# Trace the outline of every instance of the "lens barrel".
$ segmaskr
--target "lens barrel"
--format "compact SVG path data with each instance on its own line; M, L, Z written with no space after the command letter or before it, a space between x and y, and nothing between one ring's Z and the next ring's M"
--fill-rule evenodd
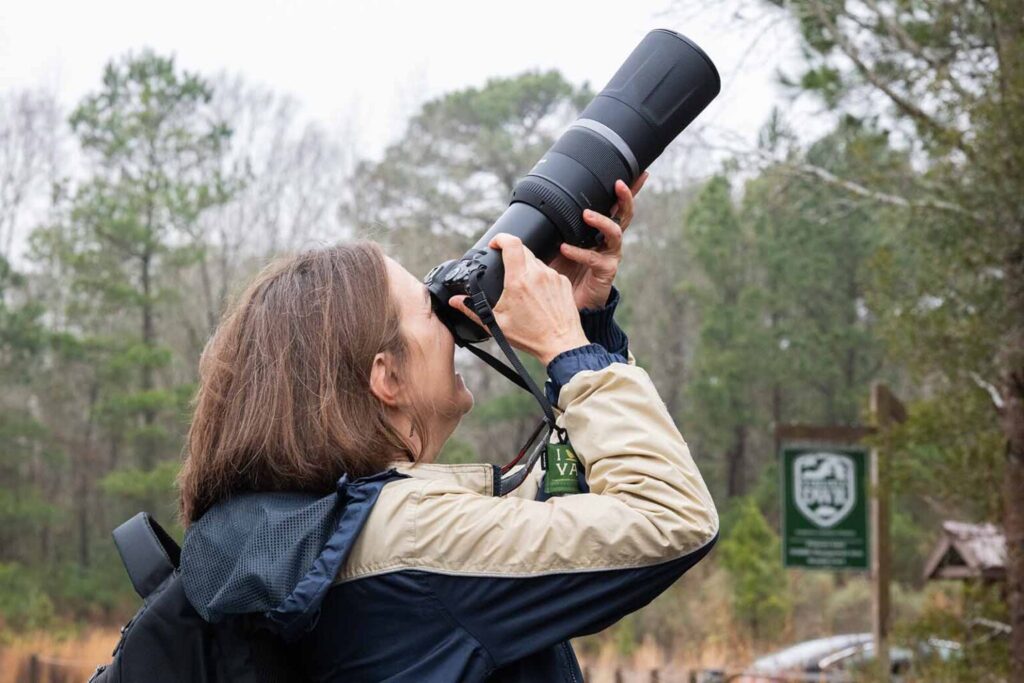
M518 236L538 258L550 263L562 242L586 248L598 245L600 233L582 222L584 208L607 215L616 201L615 182L621 179L631 186L640 175L719 93L720 79L715 66L701 48L681 34L659 28L648 33L607 84L513 190L510 205L499 219L461 259L440 264L425 279L439 314L460 344L486 340L486 333L446 303L452 295L466 293L469 279L480 276L480 285L493 305L503 290L504 271L500 253L487 246L494 235L505 232Z

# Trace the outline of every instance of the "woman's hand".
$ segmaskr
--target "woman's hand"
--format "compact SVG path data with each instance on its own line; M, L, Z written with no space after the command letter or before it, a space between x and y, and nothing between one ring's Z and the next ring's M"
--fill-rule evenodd
M561 352L589 344L583 331L575 304L571 282L535 257L519 238L506 233L499 233L488 243L491 248L501 250L505 271L503 292L493 310L496 321L511 345L534 356L545 366ZM483 327L478 317L464 304L465 294L450 298L449 305L465 314Z
M596 250L585 249L565 243L560 245L560 254L551 262L550 267L570 280L577 309L589 308L596 309L605 306L621 259L622 235L634 216L634 197L640 190L650 175L645 171L629 189L622 180L616 181L615 190L619 201L612 207L611 218L586 209L583 214L584 222L600 231L604 238L604 244Z

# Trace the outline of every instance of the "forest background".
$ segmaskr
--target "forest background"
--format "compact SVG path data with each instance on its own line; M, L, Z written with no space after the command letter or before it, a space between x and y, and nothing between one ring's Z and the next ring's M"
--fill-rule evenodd
M739 666L756 653L813 636L869 630L869 588L864 575L782 569L775 424L864 424L870 382L885 380L909 407L909 422L884 434L893 476L894 617L898 642L912 644L932 635L964 643L965 656L931 670L928 680L1024 680L1024 3L1019 0L793 0L759 5L775 21L790 22L801 38L802 64L778 77L793 93L812 99L834 125L816 140L804 140L778 111L765 121L756 146L730 143L695 126L670 148L639 198L637 219L627 232L618 318L697 458L722 512L722 541L711 557L651 605L579 645L587 660ZM375 239L415 274L462 252L502 211L513 186L603 84L573 83L557 71L530 71L430 98L378 158L359 158L342 136L300 118L294 101L238 77L188 72L165 53L140 51L114 57L89 94L66 111L46 89L0 91L0 644L118 624L134 611L135 601L109 538L109 530L141 508L170 525L176 519L174 478L180 463L200 352L233 293L273 255L360 236ZM458 362L477 404L441 454L447 462L505 462L537 417L531 398L460 352ZM1002 586L924 583L922 566L944 519L996 523L1008 535L1008 582ZM980 617L1012 624L1012 636L975 641L969 625ZM692 156L709 160L696 174Z

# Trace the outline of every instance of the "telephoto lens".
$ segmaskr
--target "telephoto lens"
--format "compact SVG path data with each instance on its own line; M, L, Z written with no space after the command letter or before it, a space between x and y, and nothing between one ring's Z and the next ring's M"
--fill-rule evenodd
M599 233L582 221L584 208L607 215L616 201L615 182L621 178L630 186L643 172L720 92L720 79L714 64L701 48L682 34L659 28L647 34L607 84L513 190L510 205L487 232L461 259L448 261L434 268L425 278L435 309L460 345L486 340L488 333L447 303L451 296L469 293L470 279L476 279L492 306L497 303L503 288L504 271L500 252L487 246L494 235L504 232L516 235L545 264L556 258L561 242L587 248L596 246Z

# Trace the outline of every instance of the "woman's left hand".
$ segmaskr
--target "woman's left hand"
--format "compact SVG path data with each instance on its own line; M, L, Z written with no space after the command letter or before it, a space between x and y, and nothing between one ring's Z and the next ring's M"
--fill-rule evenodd
M583 211L583 219L586 224L600 231L604 238L603 244L595 250L581 248L566 243L560 244L560 254L548 266L569 279L573 287L573 295L578 311L585 308L598 309L605 305L622 256L622 236L632 219L634 212L634 198L650 175L645 171L629 189L623 180L616 181L615 189L618 201L612 208L611 218L590 210Z

